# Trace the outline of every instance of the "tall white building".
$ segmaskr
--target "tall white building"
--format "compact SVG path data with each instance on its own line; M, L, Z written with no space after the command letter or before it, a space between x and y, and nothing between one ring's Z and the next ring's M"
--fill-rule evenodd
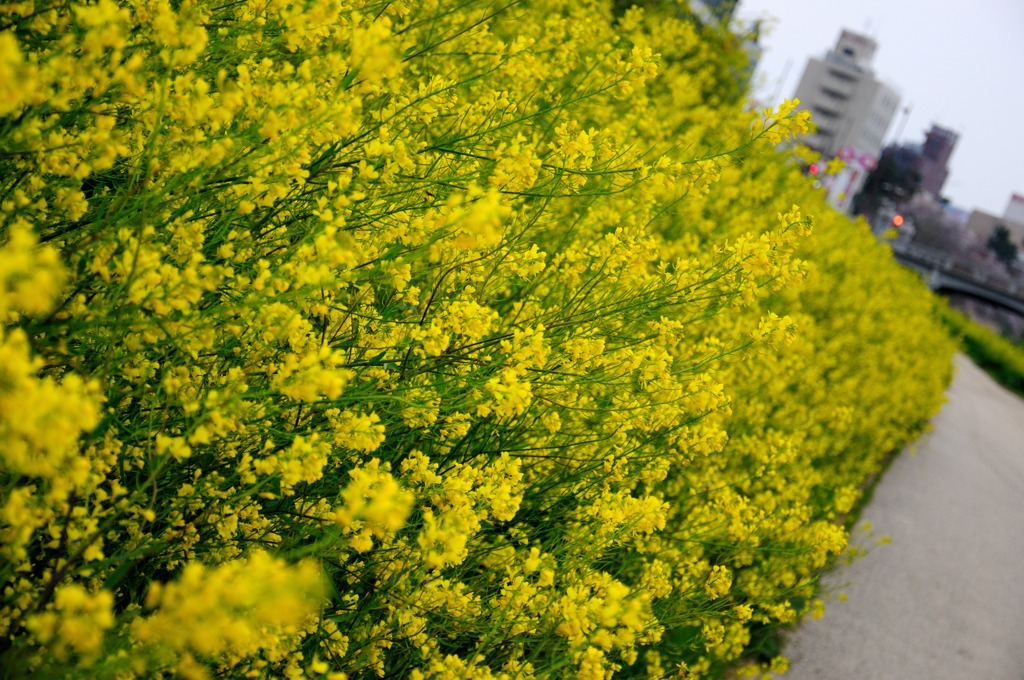
M900 97L894 89L875 78L871 63L877 48L877 42L869 37L844 29L833 48L822 58L812 58L808 60L795 94L801 103L799 108L811 111L813 120L817 126L817 132L804 140L807 145L821 152L825 158L836 157L845 146L856 151L857 155L878 159L884 138L899 105Z
M839 210L846 211L880 156L884 139L901 99L893 88L875 78L871 63L877 48L877 42L869 37L844 29L833 48L822 58L812 58L808 60L794 96L800 100L799 108L810 111L817 130L803 139L806 145L820 152L825 160L838 156L846 162L846 167L839 175L826 179L829 202Z

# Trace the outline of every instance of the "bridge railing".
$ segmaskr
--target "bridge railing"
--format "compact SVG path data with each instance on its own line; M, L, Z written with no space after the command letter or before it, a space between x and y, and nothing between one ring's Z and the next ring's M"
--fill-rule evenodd
M1024 286L1006 276L994 273L990 270L968 263L944 251L923 245L897 241L891 241L890 246L897 257L911 261L942 273L958 277L969 282L1015 298L1024 300Z

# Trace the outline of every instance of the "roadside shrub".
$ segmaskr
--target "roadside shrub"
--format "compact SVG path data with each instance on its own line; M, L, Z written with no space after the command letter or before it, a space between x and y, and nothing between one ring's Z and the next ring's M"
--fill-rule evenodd
M962 313L946 304L941 304L937 310L938 316L968 356L1002 385L1019 394L1024 395L1024 350L1000 334L971 320Z
M744 60L731 35L694 24L669 3L615 17L602 2L341 2L104 0L92 4L0 6L0 413L3 664L39 677L542 677L721 673L748 653L752 634L795 619L807 609L820 568L847 545L841 521L886 453L917 433L937 407L949 374L951 343L932 318L929 293L874 242L865 226L830 212L779 145L808 129L792 102L755 114L729 96ZM754 673L785 664L767 659L744 667Z

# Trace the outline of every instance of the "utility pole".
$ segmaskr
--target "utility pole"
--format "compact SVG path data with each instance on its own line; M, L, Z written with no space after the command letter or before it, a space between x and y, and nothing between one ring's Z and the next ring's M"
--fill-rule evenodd
M904 129L912 109L912 103L904 107L902 120L892 143L898 144L903 135Z
M782 73L778 80L776 89L769 101L769 105L775 106L777 102L779 102L782 95L782 90L791 67L793 63L793 59L788 59L785 65Z

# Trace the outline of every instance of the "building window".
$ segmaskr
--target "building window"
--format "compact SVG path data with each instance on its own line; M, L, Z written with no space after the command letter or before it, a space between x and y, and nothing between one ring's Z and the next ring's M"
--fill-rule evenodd
M829 69L828 72L829 75L841 81L848 82L857 82L857 76L837 69Z

